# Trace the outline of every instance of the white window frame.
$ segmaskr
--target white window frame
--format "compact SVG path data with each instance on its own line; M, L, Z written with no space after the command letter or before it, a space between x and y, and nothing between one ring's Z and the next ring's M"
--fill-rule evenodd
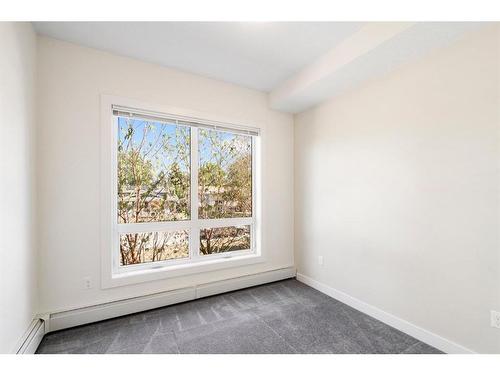
M101 288L107 288L203 272L264 262L261 243L261 193L261 170L260 166L262 130L257 127L251 127L219 119L215 116L171 107L147 104L130 99L107 95L101 95L101 157L102 161L101 176L102 207L101 236ZM222 131L239 131L251 129L253 133L257 132L260 136L252 136L252 217L246 218L198 219L198 129L192 126L190 143L191 155L190 175L191 211L189 220L148 223L133 223L119 224L117 217L117 125L117 117L112 114L115 107L129 108L146 113L154 113L159 117L178 118L205 124L212 128L218 128ZM123 266L119 266L119 233L133 233L182 230L189 231L189 258L176 259ZM251 249L206 255L200 255L199 248L200 228L251 225Z

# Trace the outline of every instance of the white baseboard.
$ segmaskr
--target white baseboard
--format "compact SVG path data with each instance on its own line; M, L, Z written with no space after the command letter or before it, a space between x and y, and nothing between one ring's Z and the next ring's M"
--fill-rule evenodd
M45 333L45 328L44 321L36 317L31 323L21 340L15 351L16 354L34 354L43 337Z
M307 276L297 273L296 278L300 281L307 285L362 312L417 339L446 353L453 354L473 354L475 352L458 344L429 331L415 325L407 321L366 303L334 288L330 287Z
M46 332L54 331L103 320L183 302L212 295L240 289L257 285L294 277L296 272L294 267L281 269L225 280L171 291L133 298L66 311L48 314L48 320L46 323Z

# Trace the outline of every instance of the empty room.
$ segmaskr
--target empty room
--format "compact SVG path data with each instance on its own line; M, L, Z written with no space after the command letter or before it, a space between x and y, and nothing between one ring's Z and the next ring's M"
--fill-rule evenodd
M417 354L408 358L449 358L442 354L500 354L500 24L496 22L364 21L211 22L207 21L68 21L0 21L1 207L1 354L41 354L30 358L86 358L82 356L52 356L48 354L171 354L170 358L190 358L182 354Z

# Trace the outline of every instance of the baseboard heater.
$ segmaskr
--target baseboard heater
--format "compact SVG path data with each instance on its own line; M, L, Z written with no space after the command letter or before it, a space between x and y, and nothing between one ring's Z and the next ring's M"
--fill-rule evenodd
M33 320L25 334L21 343L18 347L16 354L34 354L43 337L45 333L44 322L42 319L37 318Z
M215 282L197 285L171 291L142 296L81 308L65 311L47 314L45 318L45 333L49 332L95 322L152 309L218 294L290 278L295 277L296 271L294 267L289 267L281 269L224 280Z

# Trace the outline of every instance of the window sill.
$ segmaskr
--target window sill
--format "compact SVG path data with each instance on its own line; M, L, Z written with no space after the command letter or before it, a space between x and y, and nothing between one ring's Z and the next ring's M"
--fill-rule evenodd
M199 273L207 272L236 267L260 263L265 262L264 257L260 254L253 253L248 255L243 255L226 258L217 258L195 263L188 263L164 266L163 267L137 270L132 270L129 272L123 272L111 274L107 277L103 275L101 288L104 289L135 284L145 282L177 277Z

